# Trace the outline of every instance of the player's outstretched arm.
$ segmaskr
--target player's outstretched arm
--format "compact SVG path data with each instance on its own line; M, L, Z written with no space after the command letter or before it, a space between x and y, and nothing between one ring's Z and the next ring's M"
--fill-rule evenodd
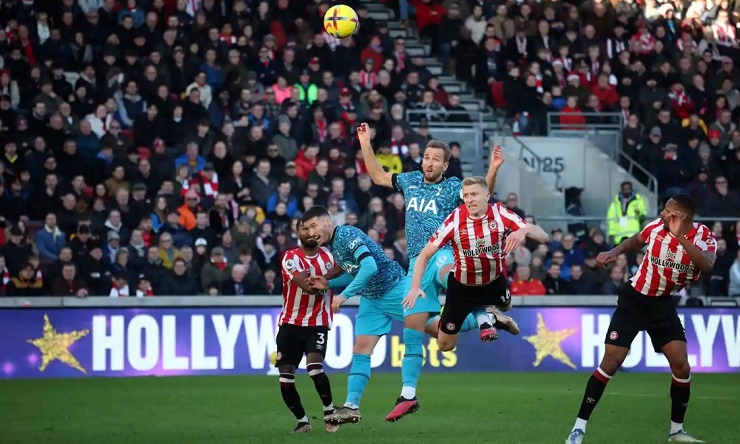
M618 257L620 254L632 252L641 250L645 245L645 241L642 237L641 233L637 233L626 240L622 242L609 251Z
M392 188L392 173L384 170L383 167L377 158L372 147L370 137L370 129L367 123L361 123L357 129L358 138L368 172L374 184L385 187Z
M505 159L500 145L496 145L493 149L491 154L489 168L488 172L486 176L486 181L489 188L489 192L493 193L494 192L497 176L498 171L502 164L504 163Z
M309 294L317 294L317 289L311 287L310 278L309 274L305 271L295 274L291 278L291 282L295 284L305 292Z
M417 258L413 272L412 280L411 284L412 288L419 288L421 285L421 281L429 261L440 248L430 241L419 254Z
M545 243L549 241L549 236L540 226L528 223L527 223L523 230L525 230L526 236L527 237L536 241L540 243Z
M344 291L343 294L349 297L359 294L373 276L378 273L378 268L375 260L367 247L365 245L358 247L354 254L355 258L359 261L359 266L358 273Z

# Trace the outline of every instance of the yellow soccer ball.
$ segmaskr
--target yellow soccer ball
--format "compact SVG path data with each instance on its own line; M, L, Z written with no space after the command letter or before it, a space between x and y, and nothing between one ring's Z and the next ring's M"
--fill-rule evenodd
M351 36L359 29L359 19L354 9L346 5L339 4L328 9L324 17L324 28L328 34L336 38L346 38Z

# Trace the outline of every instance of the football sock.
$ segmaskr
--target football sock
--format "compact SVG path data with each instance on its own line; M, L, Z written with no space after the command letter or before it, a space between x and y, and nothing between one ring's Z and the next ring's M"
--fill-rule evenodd
M464 321L460 331L464 332L472 330L478 330L479 326L475 315L471 313L472 314L468 314Z
M402 362L402 382L403 386L402 396L407 399L411 399L415 396L415 392L423 363L423 344L422 346L423 333L413 329L404 328L403 332L403 336L405 348L404 356ZM403 393L411 394L411 396L405 396Z
M307 365L308 373L314 383L316 391L321 399L325 411L328 410L333 409L333 402L330 383L328 376L323 372L323 363L311 363Z
M578 418L574 426L573 430L580 429L585 432L586 423L589 419L591 414L602 396L605 390L607 384L611 379L613 375L609 375L600 368L597 368L589 379L586 388L580 408L577 417Z
M476 318L477 323L479 327L485 325L483 324L488 324L492 326L494 322L491 316L486 312L485 307L479 307L474 309L472 313Z
M300 422L309 422L306 416L304 408L301 403L301 400L298 392L295 386L295 375L290 373L280 373L279 380L282 397L286 405Z
M345 407L358 408L364 391L367 384L368 384L371 372L370 355L362 354L354 354L353 357L348 379L347 397Z
M672 382L670 390L671 404L671 429L670 433L675 433L682 430L685 414L687 409L690 396L690 376L686 379L682 379L672 376Z

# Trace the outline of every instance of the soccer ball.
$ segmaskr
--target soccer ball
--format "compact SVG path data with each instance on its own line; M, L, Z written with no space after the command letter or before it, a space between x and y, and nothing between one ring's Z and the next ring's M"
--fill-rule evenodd
M359 29L359 22L358 17L354 9L346 5L338 4L340 5L335 5L328 9L324 16L324 28L328 34L336 38L346 38L351 36Z

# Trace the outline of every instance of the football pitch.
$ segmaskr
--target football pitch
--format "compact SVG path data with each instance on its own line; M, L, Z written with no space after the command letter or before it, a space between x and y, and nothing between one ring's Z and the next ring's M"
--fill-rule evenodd
M400 373L376 373L372 377L362 403L363 420L358 425L345 425L335 434L325 434L320 417L321 405L310 378L303 371L297 378L299 391L314 428L311 434L288 435L296 422L282 401L276 376L200 377L0 381L0 443L158 443L346 443L432 443L455 444L480 443L562 443L573 425L588 374L522 373L472 373L422 374L419 392L421 411L390 425L384 421L400 391ZM668 393L671 375L622 373L615 377L588 425L586 444L666 443L670 408ZM689 432L709 443L740 443L740 375L694 374L691 400L686 425ZM346 387L346 374L330 374L336 405L343 403Z

